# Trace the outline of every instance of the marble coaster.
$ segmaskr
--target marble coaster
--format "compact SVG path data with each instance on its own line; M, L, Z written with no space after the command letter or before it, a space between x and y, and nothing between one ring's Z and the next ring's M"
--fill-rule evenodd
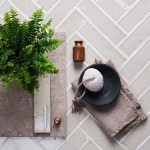
M51 75L50 80L51 95L50 96L51 102L50 100L51 108L51 121L49 125L51 130L50 133L34 133L34 95L32 95L27 92L19 87L14 82L11 86L6 92L2 87L2 83L0 83L0 136L3 137L35 137L42 136L62 137L66 137L67 133L67 120L66 116L67 108L67 99L66 86L67 82L66 67L66 34L64 33L57 33L56 32L55 37L60 38L64 40L64 43L56 50L52 53L48 53L48 56L52 61L59 68L59 72L60 73ZM60 116L61 120L61 124L58 126L54 125L54 118L55 118Z
M47 75L39 77L38 78L39 84L40 86L38 90L34 90L34 132L37 133L50 133L51 110L50 103L51 99L50 94L51 93L50 86L50 74L47 74Z

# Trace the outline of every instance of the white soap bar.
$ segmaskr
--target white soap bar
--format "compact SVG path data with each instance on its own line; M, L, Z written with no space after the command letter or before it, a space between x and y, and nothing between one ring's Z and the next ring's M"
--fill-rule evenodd
M40 86L38 91L36 90L34 90L34 132L37 133L50 133L50 118L51 120L50 115L51 117L50 112L50 76L49 74L44 76L38 78L38 79Z

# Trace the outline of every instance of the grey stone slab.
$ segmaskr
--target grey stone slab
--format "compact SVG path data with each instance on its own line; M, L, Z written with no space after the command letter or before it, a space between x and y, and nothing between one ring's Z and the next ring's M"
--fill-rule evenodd
M13 83L9 89L7 91L3 89L1 81L0 84L0 136L3 137L15 137L22 136L24 137L43 136L66 137L67 133L67 120L66 116L67 108L66 104L67 102L66 81L67 76L66 71L66 34L64 33L56 33L55 37L59 38L64 39L64 42L55 52L47 54L52 61L59 68L59 72L60 73L51 75L51 125L50 123L51 129L51 133L45 134L35 134L34 131L34 95L31 94L19 87L18 86L17 84ZM54 125L53 121L55 117L60 117L62 121L61 123L58 127Z

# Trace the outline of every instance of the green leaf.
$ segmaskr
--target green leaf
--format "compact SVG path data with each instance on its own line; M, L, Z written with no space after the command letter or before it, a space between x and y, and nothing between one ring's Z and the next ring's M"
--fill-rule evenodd
M44 52L42 53L52 51L58 48L63 42L63 40L58 39L54 39L44 38L37 41L39 47L39 51Z
M42 9L35 11L31 17L29 21L26 20L22 22L18 18L18 13L12 9L4 14L4 24L0 24L0 76L2 80L4 87L8 88L12 82L16 81L19 86L32 93L34 90L39 88L39 84L37 80L38 76L42 76L46 73L57 73L58 71L57 67L49 60L45 54L45 52L51 52L55 50L62 44L63 40L59 39L53 38L54 33L54 29L51 29L51 25L52 19L51 19L46 23L42 25L43 17L43 13Z

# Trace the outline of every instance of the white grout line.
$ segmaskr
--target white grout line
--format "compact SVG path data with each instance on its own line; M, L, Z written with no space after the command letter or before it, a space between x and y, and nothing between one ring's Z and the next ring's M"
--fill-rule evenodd
M7 0L2 0L0 4L0 6L4 4L3 3Z
M86 67L90 65L84 61L85 62L83 62Z
M48 15L49 15L49 14L61 1L62 0L58 0L53 6L54 7L50 7L52 8L48 11L47 10L47 15L46 14L44 18L48 17L46 16ZM75 7L79 5L83 0L82 0L73 7ZM72 14L73 9L71 12Z
M8 1L20 14L24 17L25 17L26 20L29 20L28 16L23 13L21 13L23 12L19 10L13 3L13 2L10 1L12 0L8 0Z
M5 138L3 142L1 144L0 149L4 144L5 146L5 144L7 141L9 137L2 137Z
M129 86L138 78L149 65L150 63L150 61L147 63L146 64L134 77L129 84Z
M127 58L127 57L122 51L118 49L121 54L126 58ZM78 31L87 21L87 20L76 30ZM68 38L67 42L75 35L73 34ZM89 21L90 21L90 20L89 19ZM99 29L98 28L98 30L99 30ZM102 32L102 34L103 34L103 33ZM110 42L111 42L111 41L110 40ZM113 44L113 46L114 46L114 45Z
M72 109L70 109L67 113L66 115L68 116L72 111Z
M134 56L141 50L141 49L150 39L150 37L146 39L135 51L131 54L127 60L126 62L125 60L125 64L124 62L123 65L119 68L119 72L120 71L133 57Z
M42 9L45 14L46 14L46 12L43 7L33 0L31 0L36 6L38 9L42 8L44 9Z
M120 75L123 79L128 86L130 82L129 83L128 79L121 74Z
M130 11L131 11L134 6L138 4L140 0L137 0L125 13L117 20L117 24L121 19L122 21L122 17L123 19L129 12ZM121 0L119 0L119 1L120 1Z
M82 15L83 15L93 28L99 32L102 36L103 38L104 36L104 40L105 39L118 51L121 55L127 59L128 57L124 54L126 53L124 53L117 47L115 45L102 31L97 27L93 24L93 22L89 20L87 16L79 9L77 8L76 10Z
M126 5L127 9L133 8L132 7L136 2L136 0L134 0L135 1L130 4L131 5ZM139 1L138 0L138 2L139 2Z
M140 150L138 149L141 148L150 138L150 136L149 136L144 140L143 140L141 144L136 148L136 150Z
M55 149L58 150L59 150L59 149L63 144L67 142L70 137L75 133L84 122L88 119L89 115L87 115L77 126L67 137L65 140L66 141L64 141Z
M105 59L104 56L100 55L102 54L98 52L92 45L93 44L90 44L79 32L75 33L78 34L87 44L88 42L88 44L97 54L99 56L105 61L106 61L106 57Z
M119 144L122 149L123 147L123 150L129 150L126 146L121 143L116 139L113 137L113 138L118 144L118 146Z
M98 5L97 4L94 0L91 0L100 11L112 21L121 31L127 35L127 33L120 25L115 23L114 21L103 9Z
M139 125L137 123L124 137L118 142L121 143L122 143L127 136L128 138L128 134L129 136L133 130Z
M88 47L88 43L86 43L84 47L87 48Z
M129 150L119 141L117 141L114 137L114 140L125 150ZM93 120L93 121L97 122L93 116L85 109L84 110Z
M88 138L82 146L81 146L79 150L82 150L90 140Z
M69 16L71 16L74 11L70 11L72 12L68 13L68 15L66 15L62 21L58 24L57 25L55 28L56 31L66 20L67 20ZM75 10L75 8L72 9Z
M4 18L0 13L0 17L3 19Z
M126 59L128 59L128 56L119 48L114 45L115 49Z
M150 86L137 98L139 100L150 90Z
M76 30L67 40L67 42L73 37L78 30L79 30L86 24L87 20L86 20L80 25L82 26L79 26Z
M71 16L74 11L78 5L79 5L84 1L82 0L81 1L77 3L74 7L68 14L69 15L66 15L64 19L55 27L55 31L56 30L67 20L69 16Z
M67 87L67 91L73 86L71 85Z
M119 0L115 0L118 4L120 6L126 11L127 11L127 6L122 2L124 1Z
M7 0L12 3L10 0ZM70 88L70 86L67 88L68 91L68 88ZM79 128L79 130L83 130ZM18 11L18 8L17 8L17 11ZM85 62L85 64L88 64ZM87 135L85 132L84 134L86 134ZM5 0L2 1L5 1ZM1 17L1 14L0 17ZM68 66L68 64L67 65ZM33 1L33 0L32 0ZM93 1L93 0L92 0ZM139 1L139 0L138 0ZM24 15L23 15L24 16ZM110 16L109 16L110 17ZM92 46L93 47L93 46ZM95 49L95 48L94 48ZM97 51L97 50L96 50ZM87 116L88 117L88 116ZM89 136L89 135L88 135ZM149 138L149 137L148 137ZM93 142L93 141L92 141ZM88 143L88 142L87 142ZM94 144L95 144L95 143ZM100 149L101 149L101 148Z
M145 20L149 17L150 13L150 11L138 24L137 23L135 27L134 25L134 27L128 34L117 46L118 47L132 34Z
M135 125L123 138L119 141L120 143L123 142L126 137L128 137L128 135L130 135L133 130L139 125L139 123ZM149 111L147 114L147 117L150 113Z
M74 32L71 36L70 34L70 38L69 36L66 41L68 43L72 38L75 34Z
M147 114L148 116L150 114L150 110Z
M81 128L78 129L85 135L85 136L89 138L94 145L100 150L102 150L102 149L90 136Z
M48 16L51 11L62 1L60 0L59 0L51 7L52 8L48 10L50 11L47 11L45 17L44 15L44 19Z
M72 60L69 62L68 62L66 67L67 67L74 61Z

